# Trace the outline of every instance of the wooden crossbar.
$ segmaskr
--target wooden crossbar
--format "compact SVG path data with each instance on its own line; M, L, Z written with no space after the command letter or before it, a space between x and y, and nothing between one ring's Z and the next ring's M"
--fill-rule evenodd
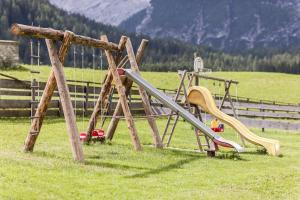
M53 28L46 28L31 26L20 24L13 24L11 28L11 32L13 35L20 36L30 36L30 37L47 39L63 41L64 37L64 31L52 29ZM115 51L119 51L120 50L117 44L111 42L107 42L92 38L84 36L74 34L74 35L71 42L75 44L93 47L97 48L101 48L107 50Z

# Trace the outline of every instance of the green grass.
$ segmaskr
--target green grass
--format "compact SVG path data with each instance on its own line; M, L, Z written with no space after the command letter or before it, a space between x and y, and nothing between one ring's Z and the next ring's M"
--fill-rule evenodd
M144 151L140 152L133 151L126 125L123 121L118 128L117 133L112 144L83 146L87 164L78 164L72 161L64 120L51 118L46 120L34 152L30 154L22 153L22 145L29 127L29 121L25 119L10 120L6 119L0 120L0 199L87 199L91 200L96 199L239 199L300 199L300 146L299 133L280 131L268 131L262 134L259 130L253 129L256 133L263 136L280 140L282 148L282 157L274 157L259 153L255 147L250 145L247 153L236 155L230 151L223 149L218 154L216 158L210 158L203 154L182 151L168 150L157 150L146 145L152 144L147 124L142 120L137 121L139 135L144 146ZM192 130L189 124L181 121L174 135L173 146L192 149L196 147ZM225 138L236 139L235 133L226 127ZM81 130L85 127L87 122L79 120L78 125ZM166 121L160 119L158 123L161 130Z
M214 73L208 75L222 78L238 80L241 83L238 85L237 92L238 96L253 98L291 103L300 103L299 95L300 93L300 75L295 75L279 73L249 72L214 72ZM178 87L179 81L177 73L173 72L143 72L142 74L144 78L157 87L169 89L174 89ZM105 75L105 71L87 69L83 70L79 69L73 70L75 69L66 66L65 71L67 79L90 81L96 82L103 79ZM21 79L29 80L34 77L41 81L46 81L50 71L50 67L44 66L38 67L34 65L33 69L41 72L40 74L32 76L29 71L6 71L6 73ZM211 92L219 94L219 93L223 94L223 84L219 89L219 86L213 86L213 81L206 81L204 80L200 82L204 86L209 88ZM232 86L231 93L234 97L236 94L236 90L235 86ZM30 65L25 68L31 69Z
M261 149L248 144L246 153L238 155L227 149L221 149L216 158L210 158L203 154L192 152L173 150L158 150L149 146L152 142L147 123L143 120L137 120L137 126L140 138L144 147L144 151L140 152L133 151L128 131L124 122L120 123L114 141L110 144L84 146L86 164L78 164L73 161L68 140L64 118L50 118L46 119L34 152L30 154L22 153L22 146L30 124L28 119L0 119L0 199L87 199L91 200L96 199L239 199L300 199L300 146L299 133L293 132L270 130L263 133L258 129L251 129L257 134L265 137L277 139L281 142L282 157L273 157L263 154ZM299 103L299 76L274 73L228 72L218 72L210 75L225 78L232 78L240 81L238 95L243 96L289 102ZM191 126L187 123L179 122L171 145L179 148L196 149L195 140ZM179 81L176 73L158 73L144 72L143 76L157 87L173 89L177 87ZM86 70L82 74L80 69L65 68L67 79L72 79L92 81L101 80L105 72ZM31 74L27 71L5 71L5 73L24 79L31 80ZM50 67L33 68L42 72L35 76L38 80L45 81L49 75ZM225 138L238 141L236 134L230 128L226 127ZM218 93L219 87L213 87L212 82L204 81L203 85L209 87L211 91ZM78 117L78 126L80 130L85 130L87 119L83 121ZM161 132L166 120L160 119L158 123Z

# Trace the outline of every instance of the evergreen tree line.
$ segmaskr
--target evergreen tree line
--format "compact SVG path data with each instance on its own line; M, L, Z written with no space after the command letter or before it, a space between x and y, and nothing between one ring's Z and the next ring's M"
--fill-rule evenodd
M95 22L77 14L71 14L55 7L46 0L0 0L0 39L12 39L20 41L20 56L23 63L30 63L30 39L22 37L16 38L10 34L10 28L13 23L18 23L46 27L51 27L56 29L73 31L74 33L91 37L98 38L102 34L107 34L110 41L117 43L122 34L129 36L133 43L135 50L143 38L150 40L144 59L144 63L141 69L147 71L176 71L180 69L193 70L193 56L195 52L203 58L205 63L205 67L213 70L232 71L262 71L275 72L296 73L300 74L300 58L296 51L288 53L279 52L273 52L266 49L257 51L260 53L250 52L242 55L232 55L221 52L208 47L189 44L173 39L151 39L144 35L139 35L122 32L114 27ZM73 66L74 62L74 47L76 54L75 65L80 68L82 61L84 67L91 67L93 62L92 52L92 48L83 48L84 60L81 59L82 48L73 46L66 59L66 66ZM48 53L44 41L41 40L41 64L49 64ZM95 61L98 67L101 62L99 49L94 52L96 56ZM35 55L37 51L37 40L33 39ZM107 66L105 59L103 59L103 65Z

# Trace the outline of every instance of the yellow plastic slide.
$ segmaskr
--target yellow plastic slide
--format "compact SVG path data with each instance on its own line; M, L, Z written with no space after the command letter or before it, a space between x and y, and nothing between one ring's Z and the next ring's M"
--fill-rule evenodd
M279 141L271 139L269 139L258 136L250 131L245 125L236 119L222 112L218 109L212 96L210 92L207 88L199 86L194 86L189 88L188 93L188 101L193 104L198 105L206 112L209 113L220 120L232 127L244 138L251 143L262 146L267 150L268 154L273 155L275 156L280 154L280 146Z

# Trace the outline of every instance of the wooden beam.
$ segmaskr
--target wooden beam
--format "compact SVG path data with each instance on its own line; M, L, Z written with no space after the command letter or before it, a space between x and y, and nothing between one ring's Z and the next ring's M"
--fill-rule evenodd
M109 70L106 78L103 84L98 98L96 103L92 114L89 120L89 121L87 129L87 142L90 142L91 138L91 134L94 129L95 129L97 122L99 116L102 108L104 107L105 103L105 101L110 91L112 85L113 75L111 70ZM124 37L121 37L118 47L123 51L124 50L127 39L127 37L123 36Z
M11 32L13 35L20 36L28 36L38 38L50 39L55 40L63 41L64 37L64 32L60 30L56 30L51 28L44 28L25 25L19 24L13 24L11 28ZM110 42L106 42L88 37L79 35L75 35L72 39L72 43L75 44L81 45L98 48L102 48L107 50L118 51L119 51L118 45Z
M56 79L61 102L67 127L67 131L69 135L69 139L72 147L72 153L75 160L80 162L84 162L84 159L83 152L79 137L79 133L78 128L76 124L76 119L73 108L70 95L64 73L63 66L58 56L56 48L52 40L46 39L46 42L50 59L52 65L52 69L55 75Z
M121 103L119 101L116 107L112 118L109 124L107 131L107 138L108 140L112 140L118 124L119 120L120 119L116 117L118 116L121 116L123 114L122 109ZM138 49L137 54L137 62L140 66L146 47L148 46L148 40L143 39ZM125 84L126 94L128 96L132 86L133 82L129 79L127 79Z
M125 87L123 86L119 75L117 71L117 67L114 60L112 53L108 50L104 50L109 64L110 70L112 73L115 84L115 88L117 89L119 97L122 107L123 111L127 124L127 126L130 131L131 139L134 146L136 150L142 150L142 147L139 140L137 132L130 109L128 103L126 95ZM101 40L108 41L107 37L105 35L101 36Z
M225 79L214 77L203 75L193 73L193 76L205 79L213 80L221 82L230 82L234 84L238 84L239 82L235 80L231 80Z
M36 141L42 126L43 121L46 114L47 109L53 95L54 91L56 87L56 81L54 73L52 68L52 70L49 77L39 104L31 124L31 127L24 144L24 150L25 152L29 152L33 151L34 147ZM64 33L64 37L62 45L61 45L59 58L62 62L63 61L68 49L69 49L72 39L72 37L75 35L71 32L66 32Z

